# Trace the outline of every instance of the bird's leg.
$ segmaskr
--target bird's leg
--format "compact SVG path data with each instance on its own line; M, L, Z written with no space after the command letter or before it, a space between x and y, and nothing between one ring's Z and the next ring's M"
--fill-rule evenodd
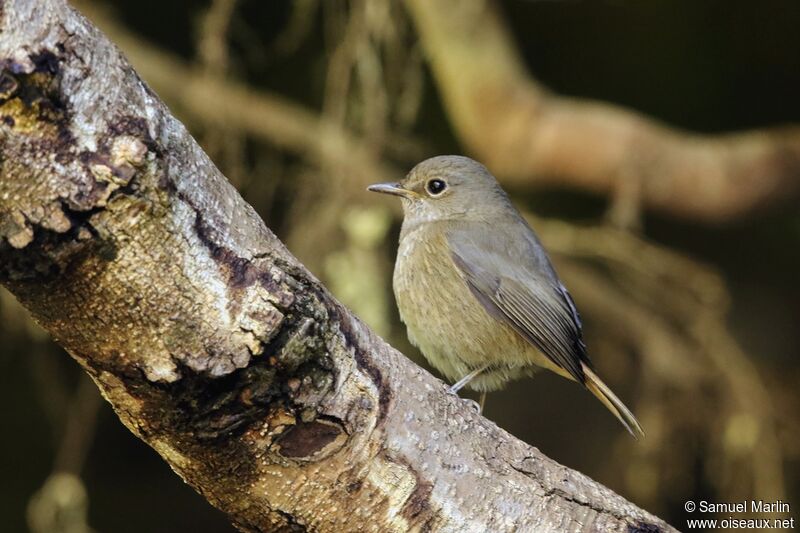
M482 391L480 397L478 404L479 402L479 413L482 413L485 407L486 400L487 396L487 391Z
M472 380L487 369L489 368L489 365L485 365L485 366L475 369L466 375L453 385L449 387L448 392L455 394Z
M448 392L457 395L459 390L469 383L473 379L489 368L490 365L486 365L475 369L466 375L457 382L448 388ZM482 406L485 399L485 393L482 393L481 399L481 403L476 402L473 400L465 399L463 400L469 402L478 413L482 413Z

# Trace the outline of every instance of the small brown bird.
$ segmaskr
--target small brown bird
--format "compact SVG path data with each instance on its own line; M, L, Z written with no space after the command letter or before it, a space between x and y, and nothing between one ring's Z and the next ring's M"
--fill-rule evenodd
M510 380L529 375L543 367L585 386L613 413L635 438L643 435L642 428L632 413L593 371L582 337L580 318L572 298L558 277L536 235L512 204L506 194L485 167L466 157L441 155L419 163L400 183L383 183L370 186L368 190L402 197L404 216L394 273L393 286L402 321L406 324L410 341L421 350L430 363L455 384L449 388L454 393L466 386L483 394L500 389Z

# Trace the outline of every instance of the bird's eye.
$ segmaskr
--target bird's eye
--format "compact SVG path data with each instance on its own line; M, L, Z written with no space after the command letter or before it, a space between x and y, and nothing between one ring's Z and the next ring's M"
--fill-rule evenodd
M444 192L447 187L446 182L440 179L432 179L427 182L426 187L428 193L432 196L436 196Z

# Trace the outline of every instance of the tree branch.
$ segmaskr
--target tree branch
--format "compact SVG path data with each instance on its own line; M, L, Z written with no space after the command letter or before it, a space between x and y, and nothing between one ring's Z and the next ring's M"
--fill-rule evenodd
M471 411L436 380L381 341L347 311L289 254L119 53L94 27L61 0L4 0L0 12L0 280L89 373L126 426L156 450L183 479L226 513L242 531L672 531L670 527L597 483L554 462Z
M634 189L644 205L673 215L708 222L720 222L736 218L797 196L800 191L800 128L795 126L721 135L698 135L670 128L642 115L610 104L565 98L550 93L528 74L493 1L483 0L405 0L420 35L450 117L463 143L508 184L547 184L567 186L610 195L627 194L627 181L639 182Z

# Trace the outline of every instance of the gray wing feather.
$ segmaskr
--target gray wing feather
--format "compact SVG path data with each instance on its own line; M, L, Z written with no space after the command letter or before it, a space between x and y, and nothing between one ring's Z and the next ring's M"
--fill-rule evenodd
M493 317L507 324L559 366L565 369L579 382L586 380L580 362L589 363L582 340L580 319L571 297L558 279L543 250L526 224L521 229L514 227L509 237L514 246L504 246L502 242L479 236L486 235L486 231L469 231L469 227L453 230L448 236L453 261L474 296Z

